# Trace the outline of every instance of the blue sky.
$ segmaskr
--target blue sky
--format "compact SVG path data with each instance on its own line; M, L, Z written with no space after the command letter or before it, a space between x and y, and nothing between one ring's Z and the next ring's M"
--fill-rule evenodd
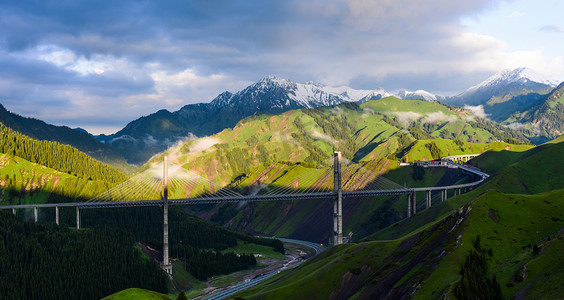
M329 85L368 89L381 87L391 91L404 88L411 90L423 89L431 92L449 95L456 94L501 70L526 66L554 81L564 81L564 23L558 14L564 11L564 1L550 0L535 1L459 0L298 0L276 1L257 0L157 1L6 1L0 2L0 103L16 113L41 119L53 124L84 128L95 134L116 132L132 120L164 108L173 111L189 103L208 102L224 90L235 92L270 74L300 82L313 81Z

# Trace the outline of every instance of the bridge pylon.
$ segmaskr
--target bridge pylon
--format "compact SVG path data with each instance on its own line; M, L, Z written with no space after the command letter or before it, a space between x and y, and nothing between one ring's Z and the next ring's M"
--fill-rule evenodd
M341 170L341 153L334 150L334 191L335 195L334 202L333 228L333 244L336 245L342 244L342 193Z
M168 160L167 156L164 156L163 167L163 261L161 266L167 274L172 275L172 266L169 259L169 251L168 228Z

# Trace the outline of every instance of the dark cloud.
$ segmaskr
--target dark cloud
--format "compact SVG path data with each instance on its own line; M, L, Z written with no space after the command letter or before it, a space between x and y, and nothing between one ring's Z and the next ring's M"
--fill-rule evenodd
M118 118L123 126L132 119L155 111L161 108L176 109L187 103L208 101L224 90L236 91L251 82L268 75L286 77L296 81L315 81L332 85L349 84L357 88L373 88L378 85L391 90L398 88L423 89L431 91L460 91L492 67L470 69L459 62L479 59L490 45L477 38L469 41L461 38L465 31L458 23L461 17L477 14L496 5L498 0L461 1L445 0L418 1L322 0L300 1L221 0L201 1L172 0L162 1L3 1L0 6L0 100L27 112L34 110L25 105L47 102L62 106L62 115L35 109L33 116L55 122L96 122L95 114L116 108L127 112L100 118L101 122Z

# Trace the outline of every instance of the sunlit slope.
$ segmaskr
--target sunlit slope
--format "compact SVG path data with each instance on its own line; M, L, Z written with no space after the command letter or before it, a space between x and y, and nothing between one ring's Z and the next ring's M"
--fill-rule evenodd
M66 202L75 199L87 200L110 188L113 184L101 181L94 181L61 172L47 167L32 163L21 158L5 154L0 154L0 183L1 187L0 196L0 205L21 204L56 202Z
M332 157L333 149L341 151L346 160L357 162L386 158L394 160L429 160L436 157L430 151L429 143L435 143L440 150L439 156L482 153L493 148L499 149L521 147L531 147L501 143L487 144L498 140L525 141L519 134L484 120L477 118L468 111L434 102L411 100L401 100L392 97L384 99L369 101L360 105L350 103L337 106L289 111L279 115L256 115L242 120L232 129L227 129L215 135L183 143L166 152L171 161L208 179L216 186L222 187L243 176L249 176L255 172L261 172L278 161L303 162L315 166L322 164ZM145 168L162 160L161 154L148 162Z
M497 174L484 188L496 189L508 193L535 194L552 190L564 188L564 172L562 172L562 166L564 166L564 142L557 143L547 143L525 152L509 152L505 151L498 153L487 153L472 160L471 163L479 167Z
M288 185L304 190L317 189L332 190L332 179L331 169L333 148L343 153L343 162L354 165L373 176L384 174L396 169L400 161L430 160L442 157L463 154L477 154L492 150L498 151L504 149L524 150L533 146L512 144L496 141L505 139L511 143L524 139L512 131L477 118L468 111L434 102L411 100L401 100L392 97L368 102L358 105L349 103L337 106L289 111L279 115L256 115L242 120L232 129L227 129L213 136L185 142L152 159L142 171L161 163L164 154L168 155L170 161L203 178L197 185L184 189L178 194L171 194L171 198L186 198L198 196L198 191L207 190L212 193L226 187L244 194L252 193L260 187L265 187L260 194ZM291 202L259 203L215 206L211 208L193 208L214 221L254 232L283 236L291 236L299 231L303 236L325 242L330 227L332 204L328 201L296 201ZM383 197L365 201L350 201L345 204L345 217L354 221L345 223L345 234L362 232L367 233L402 218L405 211L405 201ZM400 185L421 186L397 175L394 180ZM445 174L434 174L428 183L436 184ZM356 177L349 181L361 188ZM404 176L411 176L411 172L406 172Z
M8 128L0 123L0 196L2 204L13 204L59 202L66 202L78 199L83 201L92 197L127 179L127 177L116 169L108 165L94 159L73 147L55 142L36 140Z
M305 295L313 299L339 298L372 299L380 297L402 298L412 294L417 299L437 299L444 295L452 297L455 284L460 278L460 269L471 249L476 251L476 241L480 235L479 249L486 255L488 271L483 274L484 278L490 278L495 274L501 286L503 296L508 298L532 283L525 295L557 295L562 292L560 285L551 285L545 281L548 273L551 283L562 282L564 274L551 266L561 264L561 257L556 251L562 247L560 240L563 236L557 233L564 225L564 192L560 190L537 195L522 195L504 194L493 191L483 195L471 203L471 209L462 209L419 233L393 241L372 241L336 247L296 269L286 272L240 295L253 299L285 299ZM528 271L524 281L517 276L525 265ZM543 266L549 266L545 273L539 270Z
M391 280L391 276L382 276L381 274L400 272L402 277L393 277L397 283L386 292L397 297L406 293L415 293L415 299L436 299L445 294L452 296L455 284L460 278L459 270L480 235L482 251L487 251L488 272L484 276L489 278L495 274L505 297L510 297L520 291L527 297L550 299L562 294L560 282L564 279L564 274L556 266L563 262L558 252L562 246L564 219L564 179L561 173L556 172L561 165L563 143L550 143L525 152L512 152L518 157L496 171L498 175L476 190L456 198L389 229L394 232L403 227L405 233L417 229L408 223L414 222L425 228L425 222L439 223L408 237L392 242L370 242L344 246L350 249L341 253L331 252L320 262L312 262L297 270L289 272L270 285L262 286L243 294L245 296L273 299L293 295L297 290L307 294L322 290L327 296L342 293L356 283L358 292L347 294L351 297L370 298L376 295L369 292ZM429 232L452 230L454 225L444 227L456 214L440 221L441 215L465 203L469 203L472 209L459 227L461 238L457 243L457 233L439 242ZM423 236L425 238L414 244L434 244L428 257L416 257L411 250L406 253L393 248L399 243ZM520 188L519 181L529 185L538 195L505 194L497 191L484 192L494 188L499 188L507 192ZM484 161L506 160L509 151L487 153ZM325 278L325 282L334 282L336 288L321 285L312 276ZM406 256L416 260L408 263L400 258ZM379 258L376 254L388 255L387 259ZM359 255L359 249L365 249L364 255ZM305 287L308 282L313 283L311 288ZM532 169L543 170L544 175ZM373 269L386 270L374 273ZM331 266L327 268L318 267L323 265ZM385 245L393 250L387 251Z

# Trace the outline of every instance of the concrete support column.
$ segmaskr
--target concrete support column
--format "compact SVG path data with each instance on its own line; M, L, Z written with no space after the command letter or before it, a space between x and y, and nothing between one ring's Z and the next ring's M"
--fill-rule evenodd
M333 236L333 241L334 245L342 244L342 193L341 170L341 153L334 151L334 192L336 195L334 201L334 223L333 227L334 231Z
M36 207L34 207L34 220L36 224L38 221L38 208Z
M426 197L427 209L431 207L432 206L431 199L431 191L429 190L430 191L426 191Z
M16 215L16 208L12 208L12 211L13 215Z
M413 214L414 216L417 212L417 207L416 192L414 192L413 195Z
M55 208L55 221L58 226L59 224L59 208L57 205Z
M407 197L407 218L411 217L412 212L411 201L411 194L408 194Z
M172 266L169 259L169 251L168 228L168 159L165 155L163 165L164 163L163 172L163 215L163 257L162 268L167 274L172 275Z
M76 228L77 230L80 229L80 210L78 206L76 206Z

